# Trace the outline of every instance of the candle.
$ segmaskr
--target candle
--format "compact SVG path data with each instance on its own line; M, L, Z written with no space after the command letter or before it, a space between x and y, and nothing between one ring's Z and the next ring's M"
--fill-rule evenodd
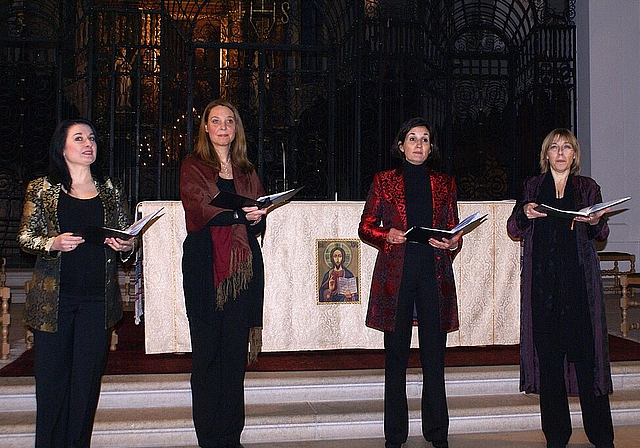
M282 158L283 172L283 176L284 188L286 188L286 177L287 173L286 168L286 153L284 143L281 143L282 149Z

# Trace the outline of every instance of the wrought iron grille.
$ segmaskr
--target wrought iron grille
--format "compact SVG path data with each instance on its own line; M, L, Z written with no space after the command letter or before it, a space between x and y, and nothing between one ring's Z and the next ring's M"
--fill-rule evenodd
M413 116L424 115L435 125L443 158L441 169L457 178L461 199L502 199L517 196L522 179L538 170L539 143L550 129L557 126L575 127L575 28L573 24L575 0L458 0L436 1L402 0L61 0L14 0L0 4L1 79L0 106L6 120L0 125L0 251L11 267L30 264L15 242L24 189L30 179L46 173L48 140L58 119L83 115L95 122L99 131L99 158L105 170L124 181L132 207L141 200L178 199L179 164L193 145L202 110L209 101L223 95L238 106L246 127L251 157L269 192L304 185L301 200L363 200L374 172L394 166L389 150L400 124Z

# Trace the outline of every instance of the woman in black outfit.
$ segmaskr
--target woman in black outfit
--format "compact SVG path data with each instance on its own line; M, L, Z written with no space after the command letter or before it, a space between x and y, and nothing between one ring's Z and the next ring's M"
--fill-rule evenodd
M36 447L89 447L112 327L122 316L121 298L118 285L116 251L131 256L134 241L109 238L93 244L74 234L89 225L125 229L130 221L127 203L121 186L113 179L99 175L94 165L97 155L96 132L93 124L83 118L60 122L51 140L49 175L30 182L27 188L18 240L23 250L38 255L25 305L25 322L34 332L34 365L37 409L36 426Z
M253 166L247 158L246 141L241 119L235 107L225 100L216 100L208 104L203 113L197 144L193 152L181 163L180 192L185 214L188 234L183 246L183 286L192 344L192 367L191 384L194 422L199 445L203 447L241 447L240 440L244 424L244 378L247 362L249 341L251 340L251 358L255 357L260 348L264 291L264 268L257 236L264 232L266 209L251 207L228 211L208 204L220 190L231 192L253 199L264 195L264 188Z
M423 118L418 117L405 122L394 140L394 153L404 158L401 167L376 174L369 192L359 225L359 237L379 250L373 276L366 325L384 332L385 362L385 379L384 430L387 448L399 448L407 439L409 427L406 387L406 372L410 351L413 323L417 319L421 365L423 369L423 388L421 405L423 437L437 448L448 448L448 431L449 421L444 378L444 356L447 332L458 329L457 300L452 265L453 259L462 246L461 231L449 239L438 240L431 238L427 244L408 242L403 233L413 225L451 230L458 222L455 181L451 177L432 169L432 162L437 161L438 152L433 129Z
M580 147L574 134L567 129L559 128L550 132L543 141L540 154L541 173L525 180L523 197L515 206L507 224L510 237L523 240L523 259L521 289L521 390L528 393L539 393L542 428L549 448L564 448L569 441L572 430L567 394L579 395L585 431L590 441L598 448L613 448L614 435L608 394L613 392L608 350L608 340L601 274L595 241L605 241L609 233L605 209L589 216L570 219L549 215L536 210L539 203L564 210L577 210L602 202L600 187L593 179L580 175Z

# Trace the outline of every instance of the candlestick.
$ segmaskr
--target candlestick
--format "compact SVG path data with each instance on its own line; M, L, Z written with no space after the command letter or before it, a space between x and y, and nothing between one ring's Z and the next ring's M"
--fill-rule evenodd
M282 151L282 155L283 175L283 180L285 188L286 188L286 177L287 173L286 168L286 155L285 146L283 142L281 143Z

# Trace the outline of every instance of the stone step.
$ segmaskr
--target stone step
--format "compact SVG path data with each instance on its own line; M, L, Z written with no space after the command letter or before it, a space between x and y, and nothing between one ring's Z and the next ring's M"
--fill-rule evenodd
M384 377L382 370L360 371L248 373L246 384L246 425L242 443L382 437L383 408L382 395ZM191 415L188 375L126 375L105 377L94 429L93 447L118 447L197 446ZM518 393L518 369L513 367L447 368L447 382L452 434L539 429L539 412L537 396ZM0 378L0 447L32 447L35 417L33 378ZM612 367L616 392L610 397L615 425L636 424L640 419L640 363L617 363ZM420 435L420 374L416 368L408 371L408 387L411 435ZM576 426L581 426L580 409L576 399L571 399L572 418Z
M357 371L289 372L247 372L245 384L247 404L266 404L308 401L332 401L362 399L377 399L383 396L384 379L383 370L362 370ZM191 406L189 374L161 375L126 375L104 376L99 408L182 406ZM446 371L448 395L486 395L512 393L518 389L518 368L513 366L495 368L479 367L472 370L465 368L453 368ZM5 410L35 410L35 397L32 377L20 378L5 378L0 396ZM421 389L421 375L419 369L409 369L407 376L407 392L409 397L418 397Z

